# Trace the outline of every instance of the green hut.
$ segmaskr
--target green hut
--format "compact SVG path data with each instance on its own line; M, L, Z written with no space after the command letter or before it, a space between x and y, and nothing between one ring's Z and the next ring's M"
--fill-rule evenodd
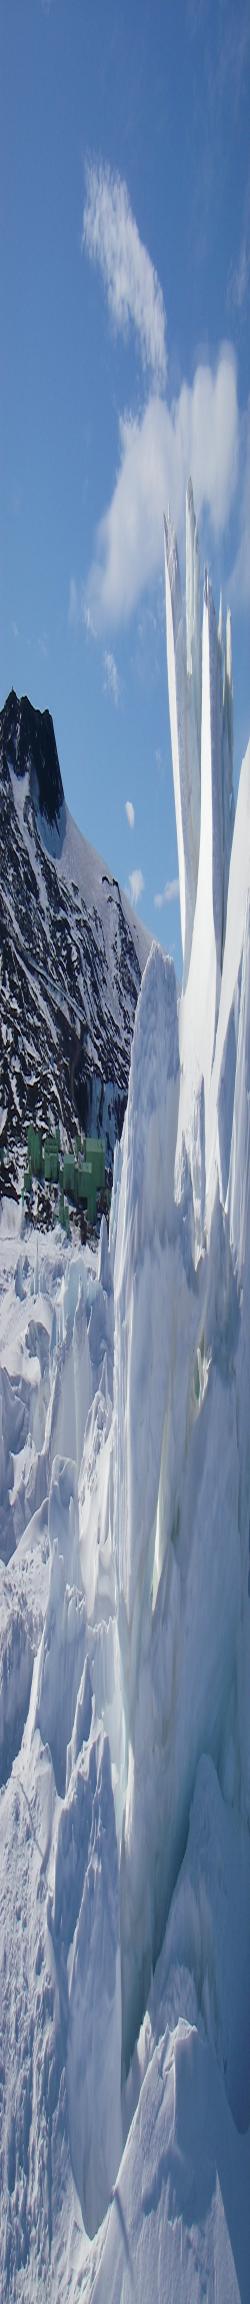
M88 1217L90 1222L95 1222L96 1214L96 1186L95 1179L91 1163L86 1161L80 1161L76 1169L76 1195L79 1203L86 1205Z
M86 1162L91 1164L93 1174L95 1181L95 1187L97 1192L103 1188L105 1181L105 1150L103 1142L101 1138L87 1137L86 1140L86 1152L85 1150Z
M57 1183L59 1178L59 1162L60 1142L59 1129L57 1128L53 1133L46 1135L45 1141L43 1167L45 1180L49 1182Z
M63 1191L69 1192L74 1200L75 1197L75 1168L76 1166L74 1154L66 1153L63 1160L60 1179Z
M39 1177L42 1173L42 1131L40 1127L35 1127L31 1122L28 1127L27 1138L27 1143L28 1165L30 1174Z

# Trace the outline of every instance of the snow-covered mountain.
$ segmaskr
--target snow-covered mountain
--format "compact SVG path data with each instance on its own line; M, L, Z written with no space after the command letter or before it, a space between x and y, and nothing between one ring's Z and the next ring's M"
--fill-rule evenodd
M242 765L235 819L232 790L232 675L230 631L217 630L210 585L205 577L202 632L197 539L192 494L188 491L186 604L182 604L176 538L166 525L167 644L183 936L183 984L179 1003L173 963L154 945L143 974L135 1021L122 1143L116 1145L109 1239L103 1217L97 1263L91 1249L73 1252L58 1231L37 1241L14 1206L2 1204L0 1231L0 1353L1 1611L0 1672L0 1876L1 2300L10 2304L153 2304L249 2304L250 2222L250 1442L249 1395L250 1268L250 744Z
M19 1148L24 1145L27 1121L36 1116L47 1127L60 1120L63 1142L70 1142L77 1122L87 1126L92 1118L93 1074L109 1089L101 1109L107 1126L116 1106L116 1123L120 1125L127 1093L132 1031L141 975L151 942L110 872L80 834L65 804L53 725L49 712L38 713L24 696L20 702L12 690L0 715L0 903L1 909L0 1104L7 1115L8 1167L15 1180Z

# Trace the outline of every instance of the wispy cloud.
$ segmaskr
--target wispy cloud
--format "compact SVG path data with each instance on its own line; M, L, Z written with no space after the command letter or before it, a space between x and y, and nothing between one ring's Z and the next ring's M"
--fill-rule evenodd
M104 671L104 689L111 697L116 707L118 706L121 690L121 684L117 666L113 653L105 650L103 659Z
M161 387L165 385L167 368L166 347L166 323L162 290L148 251L142 242L131 207L126 183L106 165L88 164L86 175L86 195L83 218L82 244L91 260L100 266L110 312L116 329L126 333L131 322L137 334L143 366L150 369L154 381Z
M81 590L77 584L75 578L71 575L69 590L68 619L70 626L75 627L81 622Z
M71 575L69 590L68 613L68 620L71 627L77 629L80 625L85 629L87 636L96 640L97 636L93 613L85 597L85 592L83 583L77 583L74 577Z
M242 422L241 441L241 480L240 503L240 530L238 546L229 582L230 599L237 609L247 609L250 604L250 396L248 406Z
M175 901L179 894L179 879L177 878L167 882L162 892L156 893L154 897L154 903L156 908L160 910Z
M127 893L133 909L136 908L143 893L145 884L141 868L137 867L129 874Z
M229 273L227 289L227 298L228 308L232 308L241 316L247 301L250 282L250 175L248 175L245 188L242 219L242 225L238 257L235 264L231 263Z
M216 68L217 94L233 104L234 115L238 114L245 82L250 50L250 31L249 0L237 0L237 8L234 0L220 0L218 23L219 44L217 49Z
M127 800L125 804L125 811L130 829L133 830L135 822L135 810L132 801Z
M96 641L97 635L93 614L88 603L86 602L84 594L84 589L82 586L81 591L81 615L80 620L88 636Z
M205 19L207 15L208 0L187 0L187 20L188 28L192 36L196 36L197 33L204 24Z
M228 303L241 313L246 300L250 278L250 237L244 234L242 240L239 255L238 262L235 267L230 270L228 286Z
M120 466L110 504L99 524L95 559L90 570L85 597L97 628L101 629L109 622L117 625L131 614L145 588L154 580L162 564L162 525L164 504L170 501L175 524L179 530L183 517L186 481L191 470L197 513L207 506L216 537L227 523L236 484L239 440L239 420L235 356L232 346L222 347L215 372L206 363L197 367L192 388L183 382L178 399L170 407L156 394L150 395L142 417L120 419Z
M213 30L213 37L211 41L210 21L211 13L210 0L186 0L187 27L193 39L201 34L204 56L204 35L209 33L205 53L207 109L207 124L210 132L211 125L216 126L224 103L233 105L234 114L238 112L249 56L250 37L249 0L233 0L217 0Z
M166 773L166 766L164 756L161 747L157 746L155 754L155 761L157 773L161 780L165 779Z
M40 653L45 660L48 656L48 636L46 632L42 632L42 633L38 635L38 641L37 645Z

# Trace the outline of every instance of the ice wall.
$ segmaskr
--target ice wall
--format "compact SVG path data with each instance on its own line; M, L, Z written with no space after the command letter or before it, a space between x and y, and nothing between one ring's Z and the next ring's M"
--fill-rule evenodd
M205 572L202 640L198 533L194 508L192 484L189 479L186 498L186 604L182 600L177 541L170 517L164 519L167 657L169 704L180 882L180 900L183 955L183 986L187 982L193 934L200 850L200 821L205 782L208 810L210 773L213 781L212 836L212 894L217 958L221 966L225 934L228 880L234 816L233 791L233 691L231 618L228 610L224 645L222 607L217 631L210 583ZM202 748L207 751L213 754L207 776L202 765ZM211 879L211 867L208 859L208 884Z
M204 1212L204 1170L202 1132L205 1128L205 1160L207 1156L208 1107L219 1010L222 968L226 930L228 888L234 819L233 780L233 693L231 619L227 612L225 640L221 605L218 631L210 581L205 571L202 630L201 615L198 542L191 482L189 482L186 504L186 604L182 602L177 543L169 518L164 524L168 685L179 866L181 923L183 954L183 982L180 1009L180 1053L183 1081L176 1163L181 1156L181 1130L184 1126L192 1174L198 1245L202 1245Z
M208 1748L223 1771L229 1721L235 1726L237 1703L236 1627L240 1620L239 1478L235 1360L239 1325L238 1294L231 1253L228 1222L215 1196L209 1249L194 1263L195 1234L190 1176L184 1160L180 1196L175 1193L175 1146L181 1096L173 967L156 948L148 960L137 1011L124 1142L115 1264L114 1475L114 1537L121 1667L126 1730L127 1770L121 1853L121 1932L124 2059L127 2069L161 1942L170 1898L185 1844L191 1795L200 1751Z
M141 1631L144 1600L150 1592L153 1574L159 1469L166 1402L168 1358L168 1320L164 1321L168 1268L171 1293L173 1284L174 1240L171 1246L174 1164L179 1088L179 1061L175 973L171 961L166 961L155 946L144 975L143 998L138 1005L131 1061L128 1105L125 1125L115 1262L114 1459L114 1545L123 1668L125 1714L130 1724L138 1685Z
M127 1110L112 1220L115 1312L113 1462L113 1535L126 1743L126 1777L121 1850L121 1939L124 2061L127 2069L187 1835L190 1800L201 1749L212 1753L227 1798L242 1799L248 1814L250 1782L249 1651L249 1456L246 1393L247 1338L250 1314L247 1241L250 1057L249 1010L249 820L250 754L243 766L234 828L232 772L233 718L231 627L228 616L224 653L221 610L218 631L211 587L205 574L201 635L198 547L192 490L188 487L186 535L186 614L182 606L177 544L169 519L165 526L167 646L183 948L183 982L178 1019L172 966L156 950L150 955L141 988L134 1031Z

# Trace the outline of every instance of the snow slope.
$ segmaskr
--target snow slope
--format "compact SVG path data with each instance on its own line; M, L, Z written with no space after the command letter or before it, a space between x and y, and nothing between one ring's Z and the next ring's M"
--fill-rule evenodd
M182 609L175 539L167 526L168 650L178 837L182 859L183 983L179 1007L173 965L155 945L144 969L136 1014L123 1133L115 1157L109 1243L103 1218L98 1254L72 1248L58 1231L37 1240L11 1203L3 1202L0 1223L0 1343L1 1613L0 1665L1 1851L0 1879L1 2295L4 2304L69 2304L144 2303L249 2304L250 2222L250 1586L249 1547L250 1451L249 1397L250 1263L249 1181L250 1011L249 889L250 746L242 767L235 821L232 792L232 678L230 626L227 621L224 666L221 613L218 632L206 577L201 635L197 536L191 489L188 493L186 615Z

